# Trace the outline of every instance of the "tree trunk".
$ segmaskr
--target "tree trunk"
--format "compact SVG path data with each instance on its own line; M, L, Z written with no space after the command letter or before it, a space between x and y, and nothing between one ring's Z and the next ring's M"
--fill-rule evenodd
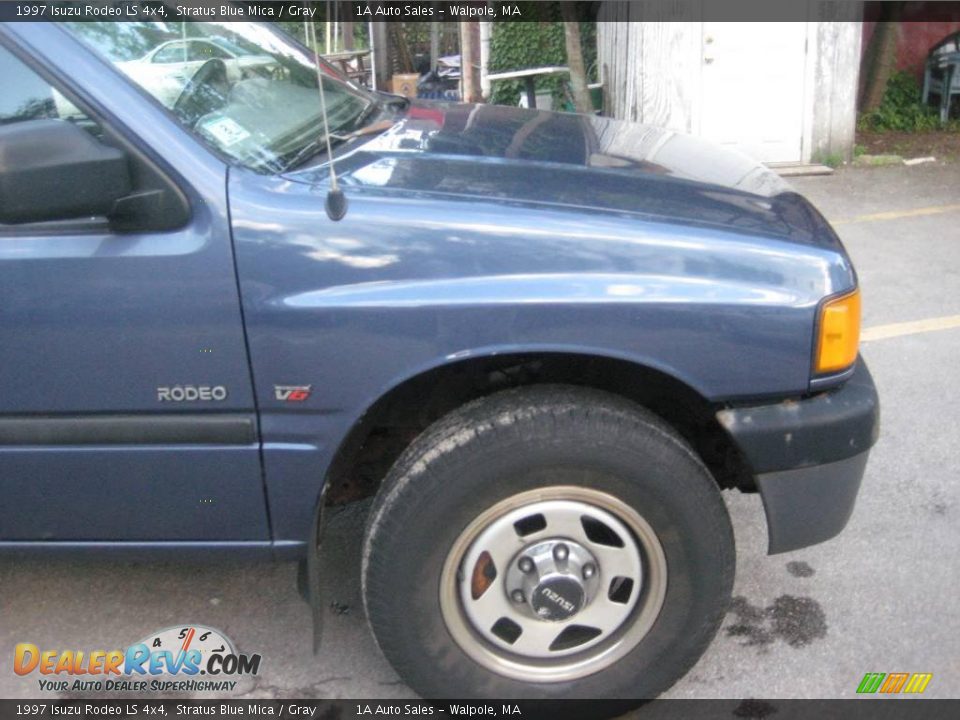
M579 112L588 114L593 112L593 107L588 88L581 43L579 24L576 20L575 10L570 3L562 3L561 6L564 19L564 25L567 60L575 109Z
M871 39L866 80L862 97L861 110L865 112L877 109L883 101L889 80L893 73L897 58L897 42L901 5L900 1L881 4L881 20L877 24Z
M477 74L477 70L479 63L479 51L477 39L478 29L475 22L462 21L460 25L461 43L461 69L463 101L467 103L476 103L482 101Z

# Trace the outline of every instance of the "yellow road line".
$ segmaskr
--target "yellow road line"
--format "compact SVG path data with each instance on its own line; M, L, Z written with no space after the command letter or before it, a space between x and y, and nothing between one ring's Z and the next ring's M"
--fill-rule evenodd
M951 205L934 206L898 211L891 211L832 220L830 222L833 226L859 223L883 221L914 217L933 215L960 211L960 204L953 204Z
M861 333L861 342L867 342L908 335L952 329L960 327L960 315L954 315L897 323L875 326L863 329Z

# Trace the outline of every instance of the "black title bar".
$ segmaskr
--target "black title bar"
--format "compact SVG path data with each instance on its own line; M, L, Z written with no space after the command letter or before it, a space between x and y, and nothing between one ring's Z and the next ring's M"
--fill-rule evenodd
M960 700L932 700L898 701L894 698L869 700L780 700L742 699L720 700L655 700L644 703L634 712L629 711L638 701L604 700L535 701L513 700L397 700L393 699L317 700L226 699L222 700L168 699L143 696L114 700L54 700L48 699L0 700L0 720L69 717L101 720L105 718L161 718L165 719L207 717L260 718L311 720L376 720L381 717L426 719L463 717L469 720L497 719L504 720L601 720L625 715L632 720L692 720L743 719L807 720L812 717L822 720L952 720L960 710Z
M808 0L645 0L636 3L625 0L605 0L593 3L549 1L462 0L458 1L400 0L309 1L291 0L117 0L78 2L30 0L7 0L0 3L0 22L35 21L262 21L273 22L310 20L323 21L329 20L366 22L481 21L540 22L562 20L562 5L571 5L582 18L599 21L859 21L879 18L882 0ZM960 2L951 1L904 2L900 22L960 21Z

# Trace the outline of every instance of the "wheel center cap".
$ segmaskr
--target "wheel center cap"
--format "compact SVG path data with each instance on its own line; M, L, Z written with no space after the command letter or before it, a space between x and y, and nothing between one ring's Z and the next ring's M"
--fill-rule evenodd
M582 585L573 576L559 576L545 577L536 587L531 595L530 602L534 611L539 618L550 621L560 621L568 619L580 610L584 601L584 591Z

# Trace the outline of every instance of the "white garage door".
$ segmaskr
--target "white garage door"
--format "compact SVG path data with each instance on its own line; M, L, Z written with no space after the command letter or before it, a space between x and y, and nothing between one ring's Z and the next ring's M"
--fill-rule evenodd
M703 23L702 104L700 110L700 131L703 136L724 144L732 145L764 162L800 162L802 154L803 110L804 106L807 24L802 22L710 23Z

